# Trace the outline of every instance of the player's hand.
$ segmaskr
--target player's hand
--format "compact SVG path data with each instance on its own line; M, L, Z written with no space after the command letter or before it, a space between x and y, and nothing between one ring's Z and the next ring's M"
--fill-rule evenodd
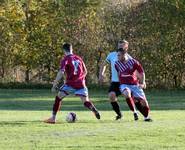
M53 93L57 92L57 88L53 86L51 89L52 94Z
M52 89L51 87L51 92L55 93L56 91L57 93L57 88L58 82L54 81L53 84Z
M143 89L146 89L146 83L142 83L144 84L139 84L139 87Z

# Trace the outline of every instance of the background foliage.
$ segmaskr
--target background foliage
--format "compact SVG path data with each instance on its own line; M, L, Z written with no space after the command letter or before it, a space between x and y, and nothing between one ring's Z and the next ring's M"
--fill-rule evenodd
M82 56L88 68L88 83L97 83L97 77L100 63L110 51L116 49L116 44L119 39L125 39L129 41L130 45L129 53L141 61L145 69L148 86L161 88L184 87L185 83L185 71L184 67L185 63L185 1L183 0L122 0L80 0L76 1L72 0L0 0L0 83L13 82L27 82L48 83L52 81L58 69L60 60L63 54L61 51L61 44L65 42L71 42L74 47L75 53ZM107 78L107 83L109 78Z

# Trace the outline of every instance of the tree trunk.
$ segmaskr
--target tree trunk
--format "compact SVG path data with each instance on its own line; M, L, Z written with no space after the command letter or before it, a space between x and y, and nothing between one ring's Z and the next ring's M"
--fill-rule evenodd
M30 69L27 68L25 72L25 82L29 83L30 79L30 73L29 75Z
M99 50L99 55L97 61L97 73L96 74L97 78L99 78L100 64L100 63L102 59L102 53L104 52L101 51L101 47Z

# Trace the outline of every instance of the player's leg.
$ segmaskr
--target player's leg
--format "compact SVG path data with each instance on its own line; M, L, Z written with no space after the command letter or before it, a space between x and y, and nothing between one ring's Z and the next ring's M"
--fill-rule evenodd
M135 103L135 104L137 108L144 117L144 121L152 121L152 120L149 115L150 111L150 108L147 100L146 99L145 93L144 93L143 89L139 88L141 87L135 86L137 87L134 87L133 91L133 95Z
M80 97L83 102L85 107L92 111L95 115L97 119L100 119L100 114L97 109L92 102L93 101L90 101L88 97L86 97L80 96Z
M150 108L146 99L144 99L134 98L136 102L135 103L135 104L137 108L141 113L144 117L144 121L152 121L149 115L150 109Z
M138 116L136 108L134 101L132 97L132 93L131 95L132 92L130 88L130 86L123 84L120 86L120 89L122 94L126 99L126 101L130 109L133 113L134 117L134 120L138 120Z
M116 119L117 120L122 118L122 113L121 113L119 104L117 100L116 93L112 91L112 92L109 93L109 97L112 108L116 113L117 114Z
M84 87L84 88L76 90L75 95L78 96L79 96L83 103L85 107L92 111L95 115L97 119L100 119L100 114L97 109L92 102L91 100L90 102L88 95L88 91L87 87Z
M55 100L53 106L52 116L48 119L43 122L50 123L55 123L56 121L56 117L57 113L60 109L62 103L62 99L66 96L64 92L58 92L58 94L55 98Z
M119 87L120 86L119 82L112 82L110 87L109 90L109 95L108 93L109 98L112 108L116 113L117 114L116 119L117 120L122 118L122 113L121 113L119 104L117 98L117 96L121 95L121 93Z
M55 99L55 101L53 105L53 110L52 115L53 119L56 119L57 112L59 111L62 105L62 101L65 96L69 94L65 94L67 93L63 91L59 91L61 92L58 92L58 94Z
M58 111L60 110L62 103L63 98L67 96L69 91L70 91L70 88L68 86L64 85L60 88L60 89L57 96L55 98L54 105L53 103L52 116L48 119L43 122L50 123L55 123L56 121L56 116Z

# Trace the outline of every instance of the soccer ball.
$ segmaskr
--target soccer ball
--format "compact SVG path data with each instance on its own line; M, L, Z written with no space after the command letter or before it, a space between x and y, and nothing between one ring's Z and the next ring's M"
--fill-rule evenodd
M74 123L77 119L77 117L75 113L73 112L69 112L66 117L66 121L69 123Z

